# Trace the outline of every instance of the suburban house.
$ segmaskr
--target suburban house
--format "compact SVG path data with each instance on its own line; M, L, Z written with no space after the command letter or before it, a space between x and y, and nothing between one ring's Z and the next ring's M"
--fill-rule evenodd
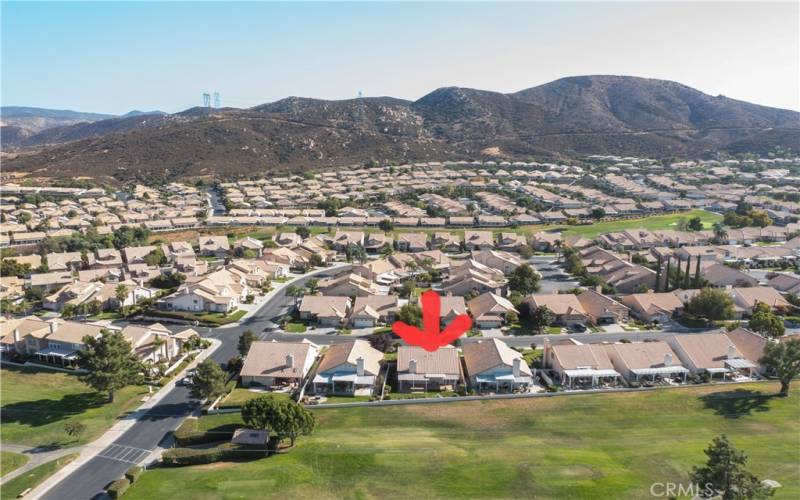
M677 335L670 338L668 342L683 364L692 374L708 373L712 378L719 373L723 381L729 374L733 377L745 376L749 379L758 367L753 361L745 358L728 335L721 333L705 333L689 335Z
M525 262L517 255L501 250L480 250L478 251L473 251L471 255L472 260L499 271L506 275L510 274L518 267Z
M773 288L766 286L760 286L758 287L753 287L733 288L729 289L729 293L734 303L734 307L738 315L749 316L757 303L764 303L774 310L788 309L792 305L777 291Z
M800 293L800 276L788 273L776 273L769 278L767 285L783 293L793 293L797 294Z
M163 299L162 304L168 310L199 312L203 311L229 313L236 309L249 292L242 278L232 273L223 270L200 278L201 280L193 283L187 282L182 284L175 293Z
M233 245L234 254L240 255L249 250L255 253L257 257L261 257L263 251L264 245L260 240L248 236L235 241Z
M570 327L577 325L585 326L589 318L577 296L573 294L560 294L556 292L547 294L535 294L527 297L523 300L531 310L540 307L546 307L553 314L555 324Z
M44 297L42 301L42 308L60 312L66 305L77 306L89 301L104 285L99 282L80 282L76 281L69 284L54 293Z
M666 342L656 341L654 342L619 343L606 345L608 355L615 369L627 380L631 382L640 382L649 380L653 382L660 380L679 380L685 382L689 371L682 365L678 357Z
M498 393L519 392L527 392L533 384L533 373L519 352L510 348L507 344L495 338L465 344L462 349L467 376L471 387L478 392L494 392Z
M334 249L338 251L345 251L350 246L363 246L364 242L364 233L361 231L349 231L337 230L333 237L331 244Z
M489 292L478 296L467 302L467 306L473 318L475 325L479 328L500 328L506 321L506 317L508 313L513 313L518 316L518 312L509 300L498 295Z
M104 269L113 269L121 267L123 263L121 251L113 248L107 249L96 249L96 258L92 267Z
M554 373L562 385L571 388L592 388L601 385L616 385L620 375L615 369L606 351L605 346L598 344L567 343L559 345L553 345L546 339L544 344L543 365Z
M65 252L63 253L48 253L45 258L46 259L49 271L53 272L66 271L75 271L84 267L88 267L95 263L95 255L90 253L85 254L86 261L85 266L83 260L81 252Z
M408 252L421 252L428 249L428 237L426 233L408 232L397 233L395 244L398 250Z
M279 246L284 247L292 247L298 245L302 242L302 238L299 234L292 232L282 232L277 235L274 238L275 243Z
M202 235L198 237L198 245L201 256L211 256L221 258L226 257L230 248L229 240L226 236Z
M146 363L156 363L173 359L180 353L180 348L182 343L175 339L171 331L159 323L146 326L129 325L122 329L122 334L131 344L133 350L139 359Z
M400 309L398 296L394 295L370 295L356 297L350 317L351 324L355 328L362 328L373 327L380 323L391 323L394 319L395 315Z
M715 287L753 287L758 285L758 279L750 275L732 267L712 261L713 262L702 262L701 267L700 278Z
M471 260L467 261L467 263L456 268L451 268L449 276L442 284L443 293L463 296L473 292L480 294L490 292L501 296L507 285L507 282L500 272Z
M318 286L318 290L325 295L335 295L352 297L353 296L365 296L377 294L378 290L377 286L370 280L353 273L345 273L336 277L329 278L319 281Z
M464 244L467 251L477 250L492 249L494 246L494 241L492 231L474 231L466 230L465 235Z
M431 248L436 248L446 252L454 253L460 251L461 247L461 241L458 235L453 234L449 232L435 232L431 241Z
M577 295L577 299L592 324L599 325L603 325L628 322L630 309L623 304L595 290L589 289Z
M393 240L391 236L389 236L382 232L376 232L367 234L364 243L365 250L370 253L376 253L381 251L385 246L391 247Z
M71 272L50 272L44 273L31 274L29 280L29 286L34 289L40 290L44 292L50 292L59 289L68 284L73 282L73 278Z
M14 352L22 355L34 357L40 362L72 368L77 368L77 352L84 348L84 337L99 337L104 327L99 325L63 320L59 318L44 320L34 316L21 318L8 320L1 323L2 335L0 339L0 349L4 354Z
M675 293L669 292L656 293L652 292L627 295L621 298L621 302L628 307L634 315L643 321L650 323L656 322L663 323L670 321L675 316L682 314L684 308L684 304Z
M763 357L766 346L769 340L759 334L745 328L739 327L725 334L736 347L741 354L743 358L750 360L757 365L757 369L759 373L763 373L765 369L760 363L760 359Z
M497 243L497 248L504 251L509 251L518 252L527 244L525 236L517 233L509 232L503 232L498 236Z
M309 261L307 257L305 257L290 249L285 247L265 249L262 253L262 260L282 264L287 266L291 269L303 269L307 266Z
M257 341L252 343L244 361L240 374L240 379L243 386L261 386L269 388L295 388L299 386L307 375L319 353L319 347L305 339L301 342L269 342Z
M403 346L397 348L397 371L398 385L397 389L399 392L455 390L463 381L463 376L460 357L457 349L451 346L445 346L433 352L429 352L418 346Z
M374 385L380 372L380 362L383 358L383 353L371 347L368 341L359 339L351 342L336 344L328 348L320 362L312 382L312 389L315 394L347 395L354 396L368 396L372 394Z
M314 322L321 326L332 326L337 327L343 325L348 315L350 307L350 298L347 296L325 296L307 295L302 298L301 304L298 309L300 319Z

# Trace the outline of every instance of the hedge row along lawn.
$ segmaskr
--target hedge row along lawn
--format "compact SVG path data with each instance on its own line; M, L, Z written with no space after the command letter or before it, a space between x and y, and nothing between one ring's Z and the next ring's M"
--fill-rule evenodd
M48 462L36 467L21 475L3 484L0 490L0 500L8 500L15 499L22 492L29 488L34 488L40 484L47 478L79 456L76 453Z
M129 386L117 392L113 403L107 403L107 395L95 392L79 380L78 375L40 368L4 366L0 374L2 385L0 392L0 440L4 443L18 443L32 446L51 445L69 446L89 442L97 437L114 423L120 414L133 408L147 391L142 386ZM65 433L64 424L77 420L86 426L86 431L77 441Z
M318 423L313 435L299 438L296 448L289 453L255 461L148 470L126 495L126 500L161 498L476 498L646 498L651 482L687 481L690 468L705 461L703 452L713 437L725 432L734 445L748 453L751 469L762 478L776 479L783 485L776 498L800 498L800 476L796 465L800 462L800 389L787 398L772 397L778 384L758 383L743 385L718 385L631 393L574 395L543 398L445 403L441 404L314 410ZM196 427L206 430L237 422L238 413L202 417Z

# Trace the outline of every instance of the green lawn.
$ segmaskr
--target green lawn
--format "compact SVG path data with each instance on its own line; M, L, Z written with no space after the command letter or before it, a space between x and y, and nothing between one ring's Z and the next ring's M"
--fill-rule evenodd
M0 439L6 443L17 443L34 446L51 444L72 445L91 441L112 425L120 414L135 407L146 390L139 386L128 387L116 393L114 403L107 404L107 395L96 393L78 379L77 375L36 368L4 367L1 372L2 379L0 417ZM78 442L64 432L64 424L71 421L78 421L86 426L86 431Z
M565 228L564 234L578 234L590 238L595 237L601 234L620 231L628 229L637 229L641 228L649 230L655 230L676 229L677 223L681 218L690 219L694 217L700 217L703 223L705 229L710 229L714 222L721 221L723 216L702 210L694 210L692 211L675 214L653 216L637 219L632 219L595 223L590 225L570 226Z
M307 326L303 323L295 322L291 322L286 324L285 331L291 333L302 333L306 332Z
M5 451L0 451L0 477L21 467L27 463L30 458L24 454Z
M388 398L394 400L397 399L423 399L430 398L447 397L451 397L457 394L453 391L442 391L440 392L423 392L405 393L393 392L389 394L390 398Z
M154 309L150 309L144 313L150 316L182 319L190 321L196 321L207 324L211 326L220 326L238 321L248 312L242 309L237 310L230 314L216 313L204 313L200 314L182 311L162 311Z
M771 478L783 484L775 498L800 498L800 446L800 391L795 390L790 398L771 397L777 384L730 385L616 394L590 394L516 400L499 400L423 405L314 410L318 425L313 435L299 438L297 447L289 453L253 462L148 470L125 496L127 500L161 498L223 499L258 498L647 498L652 482L687 482L690 468L705 461L704 450L714 436L724 433L749 456L751 470L762 478ZM202 418L205 428L235 422L236 414Z
M0 490L0 500L14 499L22 492L29 488L33 488L41 483L47 478L76 458L79 454L71 454L50 462L45 463L3 484Z
M252 391L246 388L239 387L233 390L227 398L223 402L220 406L229 407L240 406L252 399L268 394L278 399L289 399L291 394L283 393L274 393L259 391Z

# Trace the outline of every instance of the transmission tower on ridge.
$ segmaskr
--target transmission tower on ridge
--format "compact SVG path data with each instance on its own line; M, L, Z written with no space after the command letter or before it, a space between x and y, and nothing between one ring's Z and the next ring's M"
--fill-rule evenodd
M221 101L219 92L214 92L213 96L214 100L214 108L218 108L217 109L221 107Z
M209 108L211 105L211 95L208 93L203 93L203 106L207 108Z

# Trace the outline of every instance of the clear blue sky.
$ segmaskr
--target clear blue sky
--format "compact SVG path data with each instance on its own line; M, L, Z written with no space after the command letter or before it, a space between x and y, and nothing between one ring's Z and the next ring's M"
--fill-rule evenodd
M519 3L500 4L456 3L17 3L2 1L2 104L35 106L121 114L132 109L175 111L201 104L201 93L219 91L225 106L247 107L293 95L332 99L383 95L416 99L438 87L452 85L511 92L567 76L586 74L621 74L675 80L714 95L718 94L766 105L800 110L800 43L798 3Z

